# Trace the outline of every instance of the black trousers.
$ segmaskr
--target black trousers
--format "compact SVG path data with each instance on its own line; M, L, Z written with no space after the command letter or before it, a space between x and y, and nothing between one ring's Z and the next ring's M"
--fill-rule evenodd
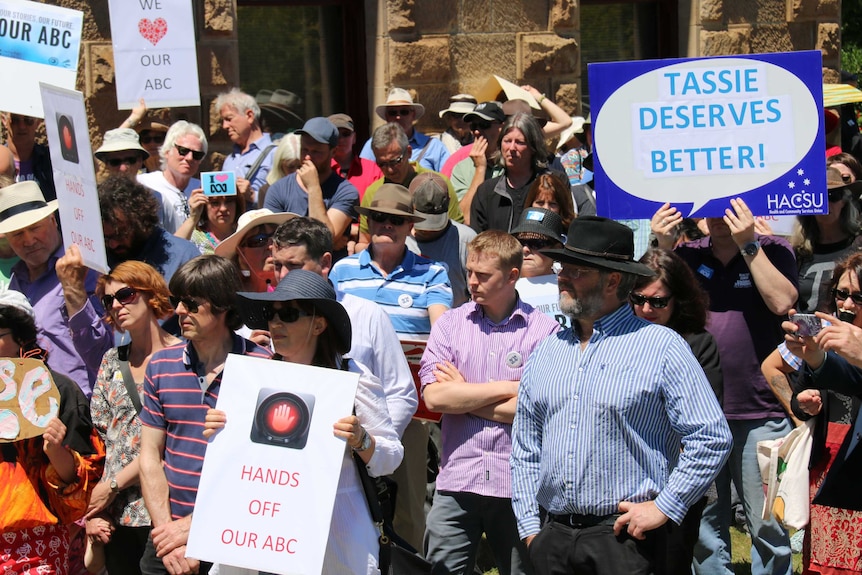
M144 553L151 529L149 526L141 527L131 527L117 526L108 544L104 548L107 572L112 575L116 574L141 575L140 561Z

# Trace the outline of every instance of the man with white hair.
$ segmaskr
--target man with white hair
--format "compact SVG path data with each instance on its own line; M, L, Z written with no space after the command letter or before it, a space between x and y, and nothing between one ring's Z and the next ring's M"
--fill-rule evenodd
M181 120L173 124L168 131L164 142L160 149L162 171L138 175L138 182L161 195L161 208L159 216L159 223L169 233L174 234L189 219L190 213L188 198L193 190L201 187L201 181L194 176L199 172L200 164L206 154L208 145L204 132L198 125Z
M273 157L272 153L276 147L268 133L263 132L260 123L261 111L254 97L235 88L228 92L220 94L216 100L215 107L219 113L223 127L234 144L232 153L225 158L222 170L235 172L237 179L237 191L244 195L248 210L257 207L257 192L266 182L266 177L272 166Z

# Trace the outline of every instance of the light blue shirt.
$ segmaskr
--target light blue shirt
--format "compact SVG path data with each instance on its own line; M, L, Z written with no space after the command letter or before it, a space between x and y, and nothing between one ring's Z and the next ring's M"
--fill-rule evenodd
M437 172L440 172L443 166L448 159L450 155L444 144L439 139L430 137L414 129L413 134L408 141L411 148L411 161L417 162L422 166ZM359 156L376 163L376 158L371 147L371 139L369 138L364 145Z
M233 171L238 177L247 179L248 173L264 150L273 144L271 137L268 133L264 133L259 139L251 143L247 151L243 153L239 146L234 145L231 154L225 158L222 169L224 171ZM257 171L251 176L251 187L255 192L254 197L255 205L257 201L257 192L266 182L266 178L272 167L275 148L273 147L261 163ZM251 209L255 206L247 206L247 209Z
M530 357L521 380L513 429L512 471L513 475L513 505L521 538L540 532L539 505L555 515L582 514L605 516L616 514L620 501L641 502L654 500L659 510L679 524L690 506L702 496L728 457L732 438L721 409L703 371L684 339L673 331L637 318L628 305L624 305L595 322L590 342L581 350L579 336L571 327L547 338Z

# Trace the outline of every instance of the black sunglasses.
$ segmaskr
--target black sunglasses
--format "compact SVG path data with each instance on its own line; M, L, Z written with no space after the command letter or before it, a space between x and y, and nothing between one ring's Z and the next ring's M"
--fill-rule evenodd
M377 223L384 224L388 221L394 226L400 226L404 224L406 220L406 217L379 212L370 212L368 217L372 220Z
M267 233L263 232L244 238L241 244L241 247L250 248L254 248L269 247L273 233Z
M485 131L491 127L491 122L471 122L470 127L471 131Z
M121 158L110 158L106 160L106 163L112 167L116 168L122 165L133 165L139 162L141 157L138 155L133 156L129 156Z
M851 299L854 304L862 306L862 292L856 292L852 293L847 290L835 288L832 288L831 292L834 299L841 300Z
M10 117L11 123L13 125L22 121L25 125L30 126L35 125L36 119L32 117L12 114Z
M134 301L138 293L137 289L130 287L125 287L118 290L113 294L106 294L102 296L101 301L104 309L108 311L113 308L113 303L116 299L121 305L128 305Z
M399 109L391 108L387 108L386 113L387 117L406 116L414 112L412 108L403 108Z
M165 134L159 134L157 135L148 135L140 137L140 142L143 144L155 143L160 144L164 143L165 139Z
M395 167L399 165L403 160L405 156L406 152L402 152L402 154L396 158L392 160L388 161L376 161L377 165L382 169L390 168L390 169Z
M299 318L311 316L311 314L295 307L283 307L276 309L271 305L267 305L264 309L265 316L268 322L272 322L276 315L282 323L291 323L296 322Z
M205 155L205 151L197 151L175 144L174 146L181 157L184 157L191 152L193 160L197 161L201 161Z
M828 202L834 203L845 199L845 188L837 188L828 191Z
M629 299L634 305L641 306L648 302L653 309L663 309L667 307L672 296L658 297L649 297L633 292L629 294Z
M198 313L199 308L202 304L190 297L186 296L178 297L180 296L170 296L169 299L174 309L178 307L181 302L189 313Z
M531 252L535 252L539 250L544 249L550 246L554 243L554 240L546 239L518 239L519 243L524 247L529 248Z

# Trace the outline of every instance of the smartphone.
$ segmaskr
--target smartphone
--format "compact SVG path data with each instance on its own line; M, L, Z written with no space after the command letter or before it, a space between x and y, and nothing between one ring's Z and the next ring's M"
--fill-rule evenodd
M822 321L813 314L796 314L789 320L799 328L795 335L802 336L815 336L822 328Z

